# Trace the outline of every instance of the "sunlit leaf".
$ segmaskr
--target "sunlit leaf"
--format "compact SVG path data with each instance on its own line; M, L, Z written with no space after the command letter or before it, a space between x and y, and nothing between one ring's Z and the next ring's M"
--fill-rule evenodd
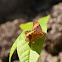
M21 24L20 27L23 31L24 30L33 24L32 22L27 22L29 23Z
M32 22L30 22L26 24L20 25L24 31L21 33L21 35L18 41L17 41L17 52L18 52L18 56L19 56L20 62L36 62L40 54L42 49L43 43L44 43L45 37L47 32L47 23L50 16L47 16L43 18L38 20L39 23L40 23L41 26L43 31L45 32L45 35L43 36L43 38L39 39L34 42L30 43L25 41L26 36L25 36L25 31L27 31L27 30L29 31L32 30L33 27L33 23ZM24 26L23 28L22 26ZM46 18L44 19L44 18ZM29 24L30 23L30 25ZM27 26L25 27L25 26ZM25 26L24 26L25 25ZM28 27L29 26L29 27Z

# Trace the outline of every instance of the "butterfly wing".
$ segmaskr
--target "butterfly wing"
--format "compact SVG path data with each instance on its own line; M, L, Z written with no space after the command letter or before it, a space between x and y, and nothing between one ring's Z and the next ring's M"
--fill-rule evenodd
M25 41L30 42L31 42L32 36L32 34L35 32L33 31L26 31L25 34L26 34L26 38Z
M28 42L34 42L39 39L43 37L44 36L40 33L35 31L33 32L29 35L27 36L25 40Z
M33 26L37 25L35 24L38 23L39 24L37 20L35 18L33 21Z
M27 34L31 31L26 31L25 34Z
M33 21L33 30L38 32L42 32L42 29L40 25L36 19Z
M32 37L31 42L33 42L41 38L42 38L42 37L41 33L35 31L32 35L31 37L31 39Z

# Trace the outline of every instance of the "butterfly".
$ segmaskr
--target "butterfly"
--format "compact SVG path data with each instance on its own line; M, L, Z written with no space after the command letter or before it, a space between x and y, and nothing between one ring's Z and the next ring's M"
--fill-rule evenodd
M33 30L31 31L26 31L25 33L26 37L25 41L30 42L34 42L39 39L42 38L45 33L46 32L43 32L41 27L39 23L36 19L34 19L33 24Z

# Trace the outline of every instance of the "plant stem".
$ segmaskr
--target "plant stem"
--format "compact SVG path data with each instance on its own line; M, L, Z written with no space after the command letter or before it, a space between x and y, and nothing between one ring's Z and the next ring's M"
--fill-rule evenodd
M39 57L39 62L41 62L41 53Z

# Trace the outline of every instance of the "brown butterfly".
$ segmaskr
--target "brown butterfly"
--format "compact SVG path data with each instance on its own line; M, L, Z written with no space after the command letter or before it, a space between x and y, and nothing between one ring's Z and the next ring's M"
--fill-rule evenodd
M33 42L41 38L42 38L45 33L43 32L41 27L37 20L35 19L34 18L33 25L33 30L31 31L26 31L25 33L26 35L26 39L24 39L28 42Z

